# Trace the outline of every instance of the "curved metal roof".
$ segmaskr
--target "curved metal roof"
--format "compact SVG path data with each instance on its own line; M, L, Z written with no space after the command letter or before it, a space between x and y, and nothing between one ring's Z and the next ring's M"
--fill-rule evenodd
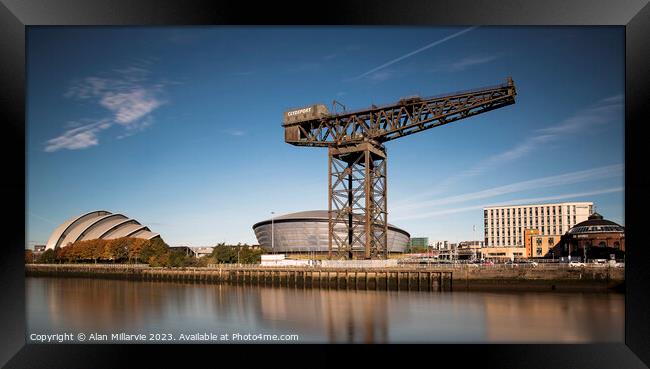
M103 233L110 229L117 224L124 222L129 220L129 218L122 214L112 214L104 216L100 219L89 228L85 230L83 236L80 240L88 240L93 239L102 238Z
M325 222L329 221L329 215L327 210L311 210L309 211L304 211L286 214L273 218L273 222L278 223L284 223L298 221L308 221ZM406 231L398 227L388 223L388 227L389 229L403 233L410 237L410 234ZM268 219L254 224L253 229L257 228L259 226L271 223L272 219ZM357 222L362 220L360 216L356 215L355 216Z
M90 217L95 217L109 214L111 213L103 210L93 211L71 218L57 227L53 232L48 240L46 244L46 249L55 248L64 239L61 237L68 233L69 229L74 225Z
M131 219L128 222L122 223L110 230L104 233L101 238L109 239L113 239L123 237L128 237L133 234L141 230L150 230L146 226L142 225Z
M63 247L70 243L83 240L98 239L109 239L123 237L132 237L150 239L160 235L152 232L147 226L142 225L137 221L119 213L114 214L104 210L99 210L88 212L83 214L69 219L57 227L50 236L45 249L53 249L57 246Z
M619 232L620 233L624 232L624 228L618 224L612 221L604 219L603 216L597 213L593 213L595 214L590 215L586 221L581 222L577 224L568 231L569 234L594 233Z

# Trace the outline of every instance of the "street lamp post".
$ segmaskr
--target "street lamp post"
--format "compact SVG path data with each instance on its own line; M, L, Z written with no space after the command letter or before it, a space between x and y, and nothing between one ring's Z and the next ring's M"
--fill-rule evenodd
M272 228L272 238L272 254L274 254L274 214L275 214L272 210L271 214Z

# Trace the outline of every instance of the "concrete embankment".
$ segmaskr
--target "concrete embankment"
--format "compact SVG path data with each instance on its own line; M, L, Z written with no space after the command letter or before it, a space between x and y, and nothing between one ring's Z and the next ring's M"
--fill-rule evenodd
M105 278L151 281L176 281L286 287L376 290L414 290L431 291L486 290L557 290L584 291L620 289L624 286L624 268L596 267L572 268L564 267L515 268L500 267L424 268L407 267L389 268L352 268L276 267L259 267L251 266L239 267L225 266L221 268L152 268L145 266L111 265L44 264L27 264L26 269L26 276Z
M468 267L454 269L453 278L454 290L537 290L581 291L612 290L623 292L625 276L624 269L620 268L598 266L576 267L561 266L529 267L518 267L498 266L500 267L472 268Z

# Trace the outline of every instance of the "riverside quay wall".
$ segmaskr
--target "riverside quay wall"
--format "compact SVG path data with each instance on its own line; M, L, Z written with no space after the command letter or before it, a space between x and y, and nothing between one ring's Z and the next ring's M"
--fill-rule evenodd
M123 279L147 281L177 281L299 288L319 288L375 290L449 291L476 290L568 290L572 291L611 290L621 290L624 286L624 268L595 266L577 267L558 266L530 267L510 267L506 266L492 267L415 267L351 268L287 267L263 267L254 265L222 266L207 268L155 268L144 265L46 264L26 264L26 275L36 277L73 277Z

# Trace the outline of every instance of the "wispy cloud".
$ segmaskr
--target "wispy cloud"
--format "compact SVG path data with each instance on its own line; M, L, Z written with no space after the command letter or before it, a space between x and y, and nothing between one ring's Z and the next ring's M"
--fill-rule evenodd
M488 63L495 60L501 56L498 54L494 54L492 55L475 55L464 57L460 59L449 62L439 64L432 68L432 71L445 71L452 72L463 71L471 67L479 65Z
M467 178L474 177L521 158L547 143L565 139L573 133L585 132L608 123L622 121L623 103L623 94L602 99L593 105L577 112L568 118L554 125L533 132L519 144L507 150L489 157L469 168L440 182L432 193L438 193L443 191L454 183Z
M119 124L128 125L150 113L163 103L150 92L143 88L137 88L127 92L114 92L108 91L103 94L99 104L111 111L114 115L114 121Z
M584 110L556 125L546 128L538 130L538 134L543 135L551 135L554 137L566 134L580 132L584 132L586 128L590 128L608 123L617 117L622 117L622 113L624 105L624 96L621 94L603 99L593 106Z
M231 130L227 130L223 132L226 133L232 136L242 136L246 135L247 132L243 130L233 129Z
M474 192L425 201L417 200L412 200L396 204L393 208L396 211L409 211L415 209L465 202L484 199L520 192L544 188L560 186L609 178L620 177L624 175L624 164L615 164L591 169L523 181ZM423 198L426 194L420 194Z
M99 141L97 133L108 128L113 124L108 119L104 119L97 122L84 125L68 130L61 135L47 141L45 149L46 152L53 152L62 149L76 150L98 145Z
M451 64L450 68L455 71L461 71L466 69L469 67L487 63L497 59L498 55L491 55L489 56L479 56L467 57L459 60Z
M371 80L376 81L384 81L390 79L394 74L394 72L389 70L382 70L371 74L367 77Z
M52 152L63 149L76 150L99 145L99 133L117 124L123 128L123 133L116 137L121 138L127 137L143 130L154 123L151 113L165 103L161 96L167 82L150 83L149 70L138 66L112 70L110 78L93 76L74 81L64 95L67 98L84 101L85 100L91 101L107 111L111 116L94 119L83 119L83 124L76 122L69 122L65 127L72 127L60 135L47 141L45 151Z
M41 216L32 212L28 212L29 215L33 217L51 224L56 225L57 225L57 223L47 218Z
M437 216L478 210L490 206L500 206L521 204L536 203L547 201L552 201L568 199L574 199L582 197L589 196L611 193L622 192L624 191L624 187L620 186L621 187L616 187L591 191L563 194L550 196L525 198L515 199L503 202L495 203L489 203L463 207L451 208L423 213L393 217L392 221L432 218Z
M450 40L475 29L479 26L474 26L462 30L453 34L428 44L418 49L391 60L385 63L366 72L361 74L356 77L352 78L352 80L360 79L364 77L368 76L380 70L390 66L398 62L415 55Z

